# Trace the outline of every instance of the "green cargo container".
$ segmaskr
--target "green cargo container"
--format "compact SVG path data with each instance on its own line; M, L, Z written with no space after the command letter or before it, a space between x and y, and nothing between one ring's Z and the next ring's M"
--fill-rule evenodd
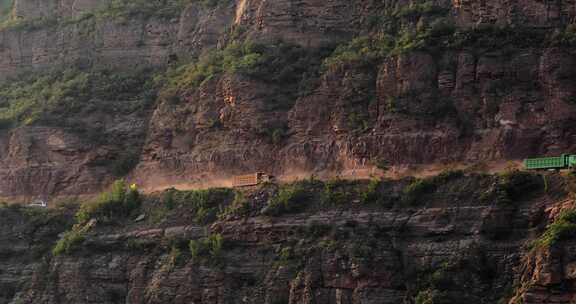
M560 169L571 168L576 166L576 155L564 154L558 157L548 157L542 158L524 159L524 165L526 169L530 169L534 170L539 169Z

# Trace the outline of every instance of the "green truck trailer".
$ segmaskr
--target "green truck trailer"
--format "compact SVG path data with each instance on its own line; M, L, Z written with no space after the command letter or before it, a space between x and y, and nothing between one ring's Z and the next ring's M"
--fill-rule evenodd
M553 157L533 158L524 160L524 167L529 170L550 169L566 169L576 167L576 155L564 154L557 157Z

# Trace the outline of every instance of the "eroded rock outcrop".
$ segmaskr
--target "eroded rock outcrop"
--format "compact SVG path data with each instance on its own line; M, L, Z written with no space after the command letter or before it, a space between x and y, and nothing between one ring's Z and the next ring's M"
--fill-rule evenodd
M110 183L110 168L90 167L95 162L116 159L129 146L142 153L135 156L139 162L129 178L150 189L178 184L227 183L232 175L262 170L283 177L315 174L328 175L364 170L375 173L377 164L407 166L446 163L477 163L520 159L532 155L556 155L574 149L574 53L571 48L546 41L567 29L574 15L572 2L510 1L431 1L424 3L405 1L216 1L214 6L195 2L166 13L148 15L138 10L128 17L117 12L104 14L108 2L17 0L13 16L22 18L22 26L10 26L0 30L0 76L8 77L27 69L41 70L53 66L105 67L123 69L136 66L175 67L183 60L222 49L237 39L269 46L282 43L309 53L318 53L312 69L293 77L288 84L268 79L294 70L278 70L268 77L254 77L235 72L223 72L180 93L177 101L159 98L147 113L120 113L115 121L121 129L124 147L103 144L83 145L70 128L47 126L41 122L15 130L2 131L1 169L4 182L0 189L4 197L76 195L95 193ZM432 46L393 51L380 60L364 65L354 61L329 67L321 63L337 45L344 45L354 37L377 37L391 33L399 39L413 31L437 24L454 22L461 35ZM60 138L67 146L62 152L43 144L49 134ZM38 152L29 154L30 145L9 138L33 138L39 145ZM482 32L490 23L503 30ZM88 113L85 118L96 123L99 119ZM134 124L121 123L122 115ZM534 35L523 34L523 30L535 30ZM66 168L59 165L65 158Z
M525 194L505 202L497 191L502 177L446 175L442 180L411 203L406 200L408 180L381 183L377 191L379 199L373 203L360 202L366 183L343 183L347 191L323 203L315 200L299 201L300 211L264 216L278 190L273 185L245 194L247 205L230 205L223 201L213 208L227 211L214 223L205 226L199 223L190 196L179 203L172 202L173 210L165 210L166 199L156 196L149 197L141 210L147 219L135 224L130 218L109 222L103 219L86 236L80 246L64 255L34 259L27 272L0 272L0 286L14 286L11 293L0 299L0 303L291 303L412 303L417 298L452 303L504 303L514 290L514 283L528 276L520 271L525 263L523 258L526 246L548 222L548 210L561 207L568 202L563 199L561 178L549 176L548 193L544 193L539 175L527 183L514 184ZM549 254L533 260L538 270L537 281L544 285L561 284L562 278L571 276L571 266ZM188 241L197 242L215 234L223 238L223 247L217 251L191 251ZM556 300L525 303L569 303L570 294L559 290L554 292L544 289L539 296ZM0 232L0 239L16 239L12 231L29 227L29 218L10 223L14 228ZM10 259L3 260L6 269L18 268L23 258L12 254ZM310 194L320 199L324 186L310 181ZM54 243L53 239L34 238L36 246L48 246ZM15 250L20 242L2 242L4 248ZM562 264L566 272L558 272Z

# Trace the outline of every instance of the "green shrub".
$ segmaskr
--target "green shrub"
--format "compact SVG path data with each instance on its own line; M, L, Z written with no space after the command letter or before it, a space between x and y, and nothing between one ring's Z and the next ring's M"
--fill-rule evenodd
M232 70L236 71L249 69L256 64L258 59L261 58L261 54L254 49L253 44L247 44L233 43L223 51L215 50L201 57L198 61L188 64L180 66L167 72L165 80L166 84L161 95L164 99L180 93L198 87L203 83L212 79L218 75L226 71L225 67Z
M331 49L324 48L309 50L296 45L279 42L264 45L250 42L242 42L234 41L221 50L213 50L193 62L178 67L167 72L165 76L159 80L166 84L161 94L163 100L170 100L179 99L175 97L192 90L224 73L238 74L260 80L267 83L276 85L274 95L266 106L270 110L283 110L291 108L297 96L301 95L298 89L309 90L309 81L318 77L321 58L325 57Z
M358 259L364 259L373 257L374 253L374 247L370 244L367 242L363 240L357 240L351 243L350 253L351 257Z
M509 304L511 299L515 296L515 291L516 291L518 287L515 287L515 284L509 283L501 294L503 295L501 296L496 304ZM512 304L518 304L518 301L514 301L516 302Z
M388 22L386 34L380 33L355 37L350 41L337 47L330 57L324 59L324 67L331 67L350 63L364 65L370 65L392 55L397 55L415 51L424 51L437 54L446 50L467 48L476 49L512 49L517 48L552 45L571 45L576 43L576 26L557 33L547 40L546 31L525 27L504 27L491 25L466 28L457 28L451 19L444 17L447 11L443 8L434 5L430 2L406 6L390 14L370 17L378 23ZM424 15L433 17L422 21L415 27L411 26L404 26L399 18L416 18ZM374 27L374 21L367 20L368 27Z
M9 203L3 201L1 202L0 203L0 209L5 209L10 210L16 212L21 212L24 208L24 206L22 204L18 203L9 204Z
M146 250L155 246L157 245L153 243L145 240L134 239L130 239L126 241L124 245L126 249L127 250L134 253L141 254L146 251Z
M334 227L331 226L331 225L319 223L315 221L314 221L307 224L303 232L307 238L313 239L318 238L325 236L331 232L332 232Z
M202 245L202 242L197 240L191 240L189 243L189 248L192 258L195 259L195 260L200 258L204 253L204 249Z
M124 199L124 205L125 213L129 215L133 211L139 208L141 204L141 199L140 194L138 191L136 184L132 184L126 192Z
M296 258L296 256L294 248L290 246L285 246L287 247L282 247L278 255L278 264L281 265L285 266L289 264L290 262Z
M446 47L446 41L454 34L456 29L454 25L448 21L443 19L437 19L425 28L420 28L414 31L412 30L405 29L400 32L393 52L395 54L402 54L417 50L440 51Z
M165 219L172 214L177 213L180 215L190 215L193 220L199 224L207 224L214 221L226 211L233 202L236 195L234 190L227 188L213 188L201 190L181 191L172 188L164 192L159 203L148 211L153 222L157 223Z
M132 19L147 19L151 18L170 19L179 17L184 8L184 7L188 0L157 0L153 1L147 0L114 0L110 2L103 8L94 12L97 17L109 19L118 19L124 21L128 21ZM200 2L214 2L206 0Z
M275 268L280 266L296 271L302 269L306 260L306 256L310 254L311 250L313 250L317 247L311 248L302 246L302 243L289 242L289 243L283 245L280 249L276 251L276 261L274 264Z
M96 219L101 222L107 223L114 219L119 219L124 218L131 214L131 212L140 206L140 199L138 191L134 185L128 189L125 184L124 180L116 180L113 184L110 192L102 193L98 199L94 202L82 205L76 215L76 219L77 223L82 224L86 223L91 219Z
M31 124L39 120L65 127L68 120L72 115L91 108L95 110L99 109L108 112L112 110L122 113L131 113L147 109L156 98L156 89L151 77L152 69L138 69L127 72L116 72L108 70L55 69L38 73L23 74L0 84L0 120L5 124L24 125ZM82 128L74 125L70 130L80 132ZM90 131L94 129L93 125L89 127Z
M456 170L448 169L450 170L445 170L443 171L439 174L438 175L431 178L433 183L437 185L443 184L451 181L454 180L462 178L464 175L464 171L460 170Z
M369 124L367 115L356 112L351 112L348 117L348 127L355 131L358 131L363 132L368 131L370 127Z
M207 208L216 206L220 203L231 200L235 194L234 190L227 188L212 188L208 189L185 191L176 191L174 194L174 198L177 203L180 207L190 207L194 209L205 207Z
M380 190L382 183L383 182L379 179L375 178L371 179L368 185L366 190L362 193L362 201L364 204L368 204L375 203L381 204L385 202L385 198L382 194Z
M179 202L177 202L176 193L179 191L174 188L171 188L167 190L162 194L161 203L164 206L169 210L172 210L178 206Z
M233 201L235 194L234 190L226 188L210 188L212 189L188 191L181 191L175 192L173 198L179 208L187 210L193 214L196 221L201 224L206 224L214 221L223 206Z
M318 242L318 246L323 249L330 251L332 251L342 247L342 246L338 241L330 239L323 239Z
M203 7L208 8L214 8L220 6L228 5L228 4L232 3L232 0L187 0L185 1L192 2L196 2L200 3Z
M86 20L93 19L102 20L112 20L125 23L135 19L145 20L152 19L157 19L166 20L179 18L187 5L194 2L199 3L203 8L211 9L233 3L232 0L156 0L152 1L146 0L116 0L110 1L100 8L91 11L87 11L78 16L70 17L44 17L28 19L20 18L15 18L11 16L13 0L0 0L0 29L9 29L23 31L31 31L53 27L67 26L80 24Z
M122 22L127 22L134 19L146 20L151 18L158 19L173 19L179 17L187 4L196 0L157 0L153 1L145 0L114 0L109 2L102 8L86 12L76 17L64 17L58 18L54 16L28 19L20 18L10 18L9 10L2 9L11 5L12 0L4 0L0 2L0 29L9 29L23 31L32 31L54 27L62 26L75 25L89 19L96 18L102 20L116 20ZM222 3L229 3L229 0L197 0L202 6L209 7L214 7Z
M42 17L30 19L17 18L10 18L4 17L4 21L0 25L0 30L28 31L35 31L41 29L49 28L54 27L58 25L58 20L54 17Z
M245 197L243 193L239 191L235 191L234 201L219 212L218 217L220 219L225 219L229 216L235 216L246 217L251 213L252 209L249 202Z
M427 289L419 292L418 293L414 299L414 303L417 304L432 304L436 303L436 300L438 292L435 290L431 289Z
M405 203L411 204L416 203L418 199L419 199L426 193L430 192L435 189L435 185L429 180L425 179L417 179L404 188L402 192L403 192L402 201Z
M386 35L375 37L362 36L355 38L348 43L338 46L332 54L324 60L323 65L325 68L350 63L369 64L376 60L387 56L394 49L394 39Z
M264 214L276 216L288 213L298 212L306 208L306 202L311 198L311 194L309 191L305 182L297 182L290 184L281 186L279 191L270 201L267 207L263 212Z
M328 205L340 205L352 202L352 189L349 188L350 182L339 178L335 178L325 182L321 200L323 204Z
M213 221L214 213L213 215L212 210L206 208L202 206L196 210L195 218L194 216L195 223L196 222L202 224L208 223L212 221Z
M0 24L5 21L9 19L11 15L14 3L14 0L0 0Z
M323 66L326 68L350 63L364 65L371 65L391 55L395 55L405 53L416 50L437 50L446 47L450 38L454 33L456 28L448 19L442 18L436 18L431 22L421 27L415 29L404 27L405 28L392 27L393 29L386 34L380 33L376 35L369 35L356 37L347 43L338 46L332 54L324 60ZM402 10L392 14L382 17L382 20L394 20L400 16L408 16L414 14L437 14L437 7L430 4L416 5L406 7ZM396 20L392 23L399 23Z
M224 244L224 240L221 234L213 234L207 237L197 240L191 240L189 243L189 248L192 259L196 262L207 261L207 262L216 263L220 262L221 258L222 251Z
M569 24L564 30L554 33L554 34L551 38L551 44L557 46L563 46L568 47L576 45L576 25L574 24Z
M53 248L52 253L55 256L72 253L75 250L84 242L85 238L85 232L79 229L75 229L70 231L65 232L62 237L57 243L55 247Z
M402 202L406 204L414 204L418 202L424 195L432 192L436 190L438 186L445 184L455 179L461 178L464 174L464 172L460 170L449 170L443 172L436 176L423 179L417 179L404 188L403 191Z
M162 267L162 271L165 272L170 272L178 265L179 265L182 260L182 251L176 246L172 246L170 252L163 262Z
M288 130L288 126L283 123L270 123L268 126L264 127L262 131L258 132L260 136L266 138L269 143L275 145L281 144L287 136Z
M538 175L522 171L515 170L500 174L498 187L500 202L507 202L516 201L530 194L543 189L544 187L544 180Z
M286 136L286 129L282 128L277 128L273 130L270 136L272 144L279 144L283 141Z
M56 72L47 74L39 77L34 75L24 76L18 79L6 82L0 86L0 119L14 121L20 123L27 124L31 123L35 120L45 111L55 108L57 104L67 102L74 98L85 99L88 97L83 94L86 90L87 80L87 74L80 74L64 72L60 73Z
M211 256L216 257L220 256L223 246L223 237L219 234L213 234L208 237L208 242L209 252Z
M65 232L56 244L52 250L52 254L55 256L66 254L70 254L79 248L85 240L87 232L93 227L93 223L81 223L79 224L75 224L70 230Z
M412 3L409 5L403 6L397 9L393 14L398 17L405 18L417 18L423 16L444 16L448 14L450 10L448 8L436 5L433 1L427 1L423 3Z
M547 248L555 244L560 241L574 238L576 235L576 210L570 210L562 213L552 224L548 225L546 229L542 235L536 240L531 244L533 248Z
M517 48L532 47L539 45L545 46L547 32L532 28L524 27L504 27L492 25L483 25L470 28L459 29L452 34L443 39L444 43L448 48L457 49L465 48L504 49L507 47Z
M378 159L375 164L376 168L377 168L385 172L389 170L390 170L391 166L389 162L383 159Z

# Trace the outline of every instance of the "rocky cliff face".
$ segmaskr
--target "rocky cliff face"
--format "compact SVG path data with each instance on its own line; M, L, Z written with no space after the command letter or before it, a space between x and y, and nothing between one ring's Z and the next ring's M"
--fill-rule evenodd
M48 247L54 244L53 232L71 228L54 224L54 217L38 227L24 213L16 217L3 211L3 223L13 228L2 230L3 247L6 252L0 279L1 303L349 303L506 303L515 293L524 295L526 303L570 303L572 294L566 282L570 282L571 260L552 257L553 253L524 258L525 248L544 229L549 216L573 203L564 200L561 178L548 176L548 193L543 192L542 177L463 176L452 173L427 180L425 190L415 190L414 181L380 182L376 188L365 183L334 182L323 184L317 181L301 182L302 188L267 186L244 194L245 200L235 200L226 193L212 190L202 195L197 192L169 192L148 198L142 207L127 218L96 217L82 241L65 254L52 256L41 250L31 257L31 245ZM209 208L199 212L197 198L223 193ZM281 205L273 203L288 190L299 192ZM211 210L220 210L219 219L212 223ZM561 242L559 248L569 250L571 242ZM141 213L147 217L139 222L132 222ZM505 199L511 193L516 199ZM524 284L532 277L531 285Z
M104 17L96 14L108 6L111 1L62 1L58 0L40 1L14 1L13 17L15 21L0 32L0 71L2 78L19 73L26 69L34 69L52 67L60 65L107 66L133 68L140 65L164 65L170 60L180 55L187 56L200 53L203 49L213 47L226 31L233 13L233 9L207 11L197 5L172 11L160 18L150 18L146 15L149 11L128 16Z
M158 98L146 113L118 113L115 122L106 122L104 137L123 133L124 143L141 152L130 178L149 188L180 183L222 182L235 174L264 170L280 176L367 171L374 172L377 164L406 166L439 163L476 163L488 161L521 159L525 156L563 153L574 149L574 53L570 47L571 23L576 13L572 2L510 1L351 1L217 1L140 3L129 5L124 2L14 0L12 18L0 31L0 75L6 79L27 70L41 71L56 67L131 69L136 65L176 69L183 62L195 62L198 56L207 56L240 40L271 47L281 43L297 53L277 52L293 58L269 59L265 66L280 62L285 69L271 69L267 79L229 68L196 85L178 89L178 98ZM98 143L82 144L70 128L41 122L0 130L3 184L0 188L2 197L76 195L94 193L110 182L111 167L90 165L93 159L118 159L126 148ZM80 117L103 124L99 117L87 114ZM373 41L369 48L354 47L360 41ZM393 43L371 54L361 52ZM361 56L348 59L352 50ZM457 32L446 35L447 27Z
M70 224L70 218L71 212L50 212L46 213L39 210L26 210L22 208L11 208L3 206L0 210L2 232L0 238L1 242L0 249L0 303L12 303L15 296L27 282L31 280L35 271L42 268L46 262L43 257L51 250L51 244L58 239L58 234L65 230Z
M182 183L189 186L226 184L232 175L262 170L283 177L393 171L400 166L461 163L478 168L485 162L520 159L532 155L557 155L574 150L575 80L576 5L575 1L410 1L222 0L184 1L4 0L0 7L12 7L10 15L1 11L0 42L0 199L15 202L38 198L51 200L95 194L121 176L149 190ZM314 180L278 187L269 185L237 195L230 190L179 192L174 190L145 197L143 205L122 216L93 211L92 220L72 226L71 210L40 211L0 205L0 303L343 303L573 303L575 298L573 241L576 222L572 200L566 197L561 176L468 175L449 173L425 181L322 182ZM51 252L58 240L68 241L58 252Z

